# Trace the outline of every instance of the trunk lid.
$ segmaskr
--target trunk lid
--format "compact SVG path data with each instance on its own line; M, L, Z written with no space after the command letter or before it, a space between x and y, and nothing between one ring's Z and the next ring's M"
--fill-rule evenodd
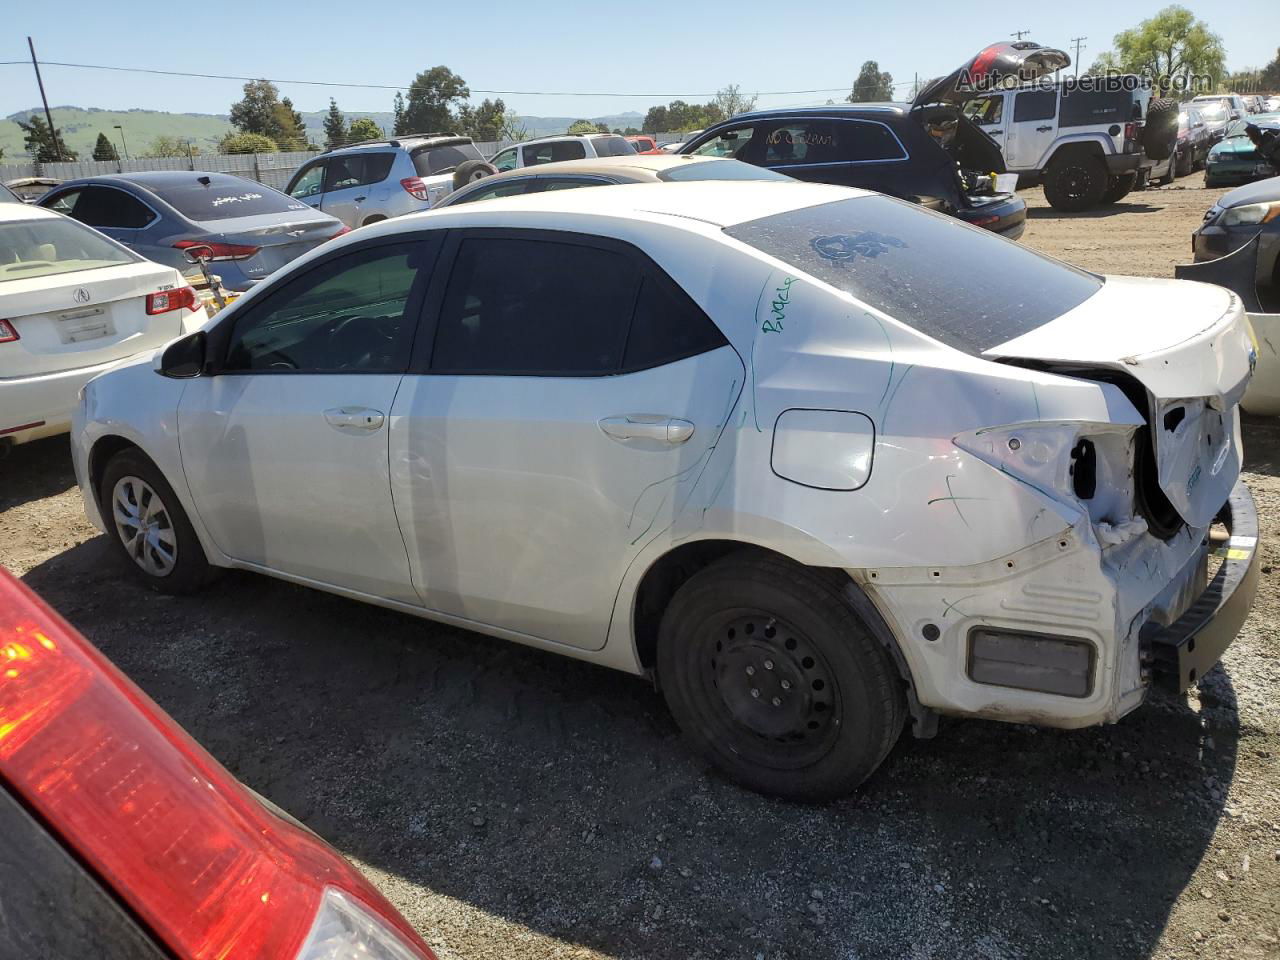
M1030 41L995 43L985 48L953 72L928 82L918 92L912 103L913 107L921 107L929 104L944 103L959 106L979 92L978 88L981 84L989 91L995 89L996 85L1011 78L1019 84L1030 82L1070 65L1070 56L1061 50L1045 47Z
M0 315L16 329L20 339L0 345L0 379L37 376L106 363L157 347L182 334L182 321L190 314L184 308L150 316L146 312L146 295L165 289L178 289L186 284L177 270L145 261L137 263L83 271L47 278L7 281L0 288Z
M1147 396L1147 419L1155 455L1159 487L1180 516L1192 527L1207 527L1226 500L1239 474L1241 455L1236 434L1237 408L1256 363L1256 351L1241 302L1226 290L1204 283L1109 276L1099 293L1054 320L984 353L989 359L1031 361L1036 366L1087 376L1090 369L1119 372L1142 386Z
M258 253L238 262L245 274L253 279L261 279L339 233L344 225L333 217L313 211L311 216L300 212L297 216L283 217L278 213L266 214L205 222L202 226L209 230L209 234L190 238L199 241L209 241L258 247Z

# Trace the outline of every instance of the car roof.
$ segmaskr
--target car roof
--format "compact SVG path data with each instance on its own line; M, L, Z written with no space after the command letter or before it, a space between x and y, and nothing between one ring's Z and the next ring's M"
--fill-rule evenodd
M604 137L622 137L622 135L611 132L595 131L591 133L550 135L522 141L510 146L523 146L531 144L570 139L584 139Z
M95 175L66 182L62 186L102 183L113 184L130 184L153 190L190 183L197 178L208 177L211 183L257 183L242 177L228 173L208 171L153 171Z
M869 102L859 103L830 104L823 106L792 107L758 110L736 115L712 126L720 126L726 123L734 123L746 120L795 116L854 115L862 113L902 115L911 111L911 104L903 102Z
M486 200L483 204L461 204L383 222L360 231L398 232L394 228L410 230L424 226L424 220L435 218L473 219L517 223L520 214L534 214L529 221L546 221L535 214L587 215L617 220L643 220L658 216L689 226L699 222L721 228L793 210L873 194L869 191L817 183L769 181L702 181L691 182L639 183L605 188L552 191Z
M439 147L473 144L472 138L460 135L430 134L409 134L404 136L368 140L342 146L324 152L316 158L334 155L382 150L390 148L414 151Z
M719 157L643 154L631 154L623 156L578 159L541 164L517 168L484 178L483 183L533 176L550 175L631 175L639 181L654 180L659 171L701 162L723 160Z

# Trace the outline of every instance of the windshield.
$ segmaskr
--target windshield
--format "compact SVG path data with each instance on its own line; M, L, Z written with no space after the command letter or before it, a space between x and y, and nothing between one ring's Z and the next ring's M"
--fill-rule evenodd
M892 198L872 195L792 211L726 228L724 232L834 287L953 348L976 355L1045 324L1084 302L1102 287L1101 279L988 232Z
M63 217L12 221L0 223L0 282L37 277L44 277L110 266L140 262L139 258L96 231Z
M1220 101L1205 103L1199 107L1201 115L1205 120L1212 121L1219 121L1224 120L1228 117L1228 112L1224 104Z
M731 159L711 160L686 162L668 169L660 170L657 175L660 180L674 182L709 180L791 180L792 178L778 172Z
M470 143L422 148L412 153L412 159L418 176L431 176L449 172L467 160L478 160L483 162L484 158L475 146Z
M311 209L305 204L262 184L229 175L193 175L190 179L161 185L144 182L140 184L176 209L184 216L196 222L201 222L270 214L307 212Z

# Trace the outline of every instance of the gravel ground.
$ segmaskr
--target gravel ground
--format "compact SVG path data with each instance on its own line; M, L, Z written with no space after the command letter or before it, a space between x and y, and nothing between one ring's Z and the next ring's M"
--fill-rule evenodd
M0 561L42 593L238 776L312 826L358 863L447 960L451 958L881 958L1280 957L1280 643L1277 639L1277 547L1266 541L1263 586L1255 611L1222 665L1185 699L1157 697L1116 726L1067 733L978 721L944 721L937 739L914 742L908 735L859 796L822 807L791 805L746 793L709 772L685 749L657 694L630 677L258 577L230 574L199 598L168 599L134 588L82 515L64 439L22 447L0 465ZM1137 194L1105 213L1060 217L1034 192L1026 243L1094 270L1166 277L1189 252L1189 235L1218 191L1174 188ZM1246 426L1249 475L1267 530L1280 522L1280 425L1258 420Z

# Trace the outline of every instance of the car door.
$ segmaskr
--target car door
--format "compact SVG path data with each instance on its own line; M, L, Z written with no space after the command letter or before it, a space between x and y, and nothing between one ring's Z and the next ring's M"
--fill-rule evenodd
M182 396L178 420L184 470L198 513L219 549L239 562L320 583L405 602L415 601L405 549L393 508L388 475L389 418L414 337L422 294L439 243L430 235L398 236L344 251L319 262L232 313L210 335L215 374L191 379Z
M1014 94L1013 115L1006 129L1006 163L1010 169L1037 169L1042 157L1055 140L1057 127L1058 90L1024 90Z
M288 195L304 202L317 209L321 207L327 161L322 159L311 162L300 169L291 180L285 191Z
M353 229L361 225L365 207L370 198L373 187L387 177L395 156L392 152L338 155L330 158L327 165L321 209Z
M712 322L672 280L632 245L559 231L468 230L452 232L441 261L452 263L426 310L421 347L392 409L392 485L415 583L427 608L476 623L591 650L602 647L617 590L629 563L645 544L668 529L699 480L745 378L742 361Z
M1006 148L1006 108L1013 93L993 93L971 99L965 103L963 114L995 141L1003 152Z

